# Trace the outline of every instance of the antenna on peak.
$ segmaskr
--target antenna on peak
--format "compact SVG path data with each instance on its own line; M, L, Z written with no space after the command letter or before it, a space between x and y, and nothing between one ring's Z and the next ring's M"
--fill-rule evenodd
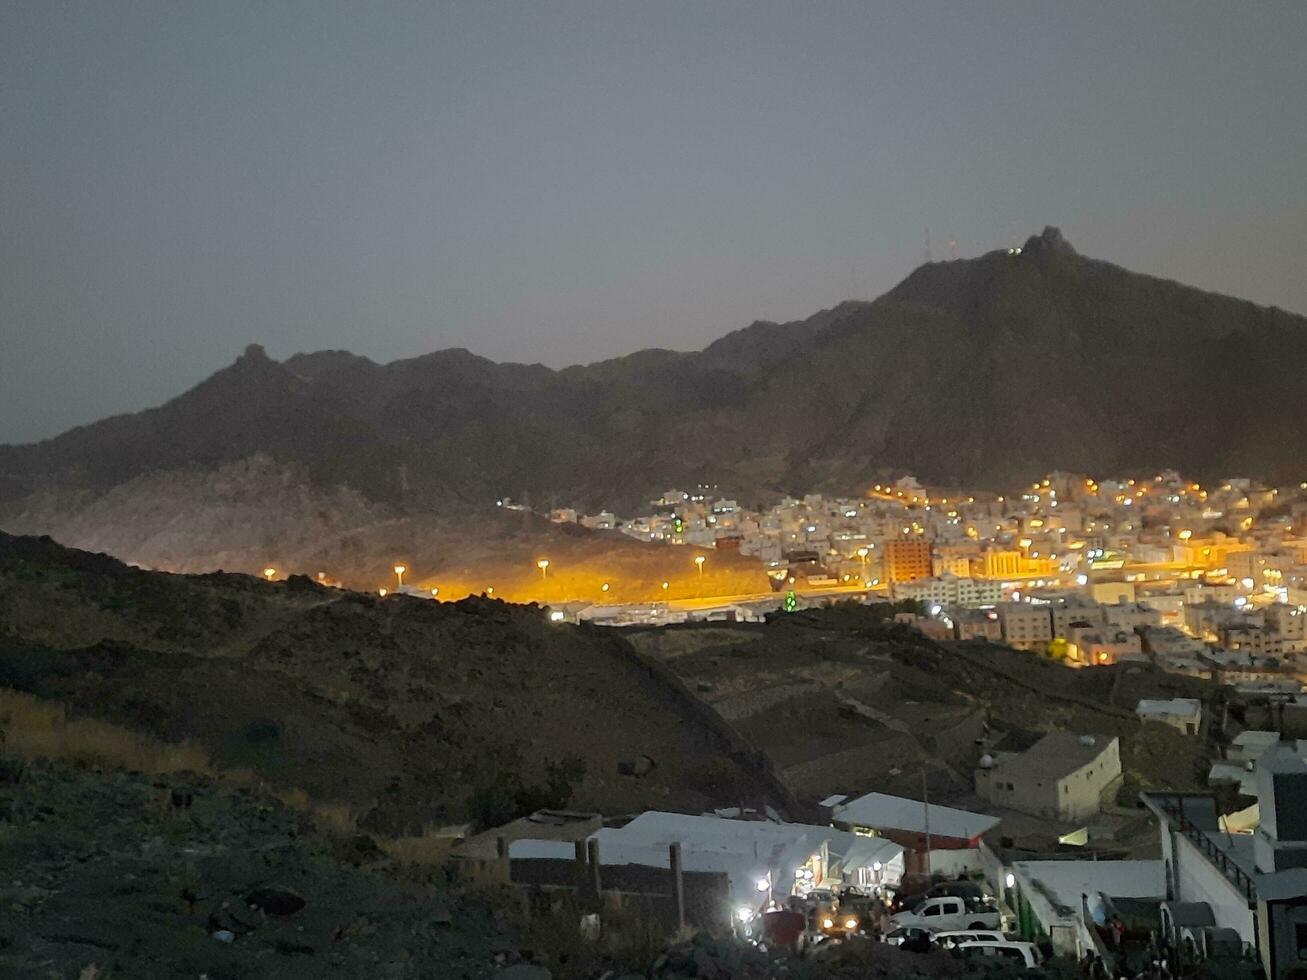
M927 226L925 230L924 257L925 262L929 263L933 261L929 230Z

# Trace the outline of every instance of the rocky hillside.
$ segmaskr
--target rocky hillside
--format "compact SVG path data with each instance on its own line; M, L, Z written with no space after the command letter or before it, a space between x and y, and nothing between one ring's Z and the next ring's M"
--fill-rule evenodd
M341 351L299 355L279 364L253 346L230 367L158 409L104 420L36 445L0 448L2 494L11 499L50 489L104 492L146 474L195 468L207 470L261 453L302 467L311 480L419 511L482 507L504 494L548 502L624 503L673 486L707 481L745 493L857 485L879 471L907 468L933 480L1002 486L1058 467L1108 472L1175 467L1200 477L1235 471L1298 480L1303 476L1294 448L1307 438L1307 319L1138 274L1078 255L1055 229L1047 229L1019 251L923 265L891 292L871 303L846 303L797 324L755 324L695 353L646 351L616 360L556 371L537 365L497 364L458 349L382 365ZM1236 383L1241 394L1212 411L1209 398Z
M691 354L652 349L614 360L556 371L538 365L498 364L457 349L382 365L340 350L301 354L278 363L256 345L205 382L156 409L103 420L38 444L0 447L0 529L43 535L155 568L258 571L268 564L376 589L396 559L421 568L432 584L477 593L489 585L516 599L567 597L561 577L545 597L531 578L536 559L547 554L560 576L569 566L590 587L612 579L612 597L634 601L659 597L664 579L683 597L701 593L683 552L638 547L627 538L567 535L525 518L505 524L494 502L508 495L541 512L555 505L633 509L667 488L709 483L748 500L816 489L851 491L904 469L949 485L1007 486L1057 468L1108 474L1173 467L1200 479L1241 472L1293 483L1306 477L1296 448L1307 440L1307 319L1138 274L1078 255L1055 229L1047 229L1019 251L924 265L876 302L845 303L796 324L756 323ZM725 557L707 567L709 593L764 591L766 583L752 566ZM1213 395L1238 390L1213 411Z
M488 910L431 885L401 882L357 867L315 835L298 814L191 774L153 781L138 774L98 772L0 759L0 908L0 976L108 980L131 977L306 980L319 977L463 980L497 975L504 951L516 948ZM190 806L171 806L174 791Z
M167 743L194 746L217 771L245 771L258 780L344 809L360 828L391 835L470 818L493 819L533 805L566 805L618 812L654 807L695 809L744 797L777 800L764 767L719 729L687 691L645 665L619 635L548 623L539 608L477 598L452 603L329 590L302 578L271 584L243 575L182 576L134 569L104 556L63 549L49 540L0 536L0 686L69 706L72 717L88 716Z
M593 600L604 581L610 583L609 599L622 601L765 592L771 586L757 561L721 552L705 564L701 582L689 550L639 542L621 533L591 531L574 524L553 524L533 513L490 506L471 513L412 509L369 498L351 487L316 484L305 468L260 454L209 470L196 468L140 475L106 492L49 489L0 506L0 529L16 534L47 535L76 548L111 554L135 565L177 572L237 571L258 574L266 568L316 577L319 571L349 587L371 591L394 584L393 563L403 561L412 571L408 583L453 599L493 588L494 595L516 602L565 600L579 595ZM542 557L550 558L549 578L542 578L535 563Z

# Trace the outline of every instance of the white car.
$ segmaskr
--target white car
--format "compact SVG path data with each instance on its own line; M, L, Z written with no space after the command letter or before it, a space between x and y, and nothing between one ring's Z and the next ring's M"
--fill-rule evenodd
M1003 926L1001 914L996 908L985 903L954 896L941 896L927 899L909 910L898 913L890 919L894 926L917 926L937 931L955 931L1000 930Z
M936 933L933 938L936 943L947 948L953 948L963 943L974 942L1002 942L1007 941L1007 936L999 930L951 930Z
M977 941L960 943L956 948L965 957L1004 963L1027 969L1036 969L1042 962L1042 957L1037 947L1031 942L1003 940L1004 941Z

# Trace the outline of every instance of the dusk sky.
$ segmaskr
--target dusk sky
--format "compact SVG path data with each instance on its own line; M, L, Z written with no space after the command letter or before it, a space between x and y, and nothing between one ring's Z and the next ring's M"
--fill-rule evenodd
M927 226L936 257L976 255L1056 224L1080 252L1210 289L1307 313L1307 79L1303 74L1307 4L1202 2L1128 4L723 2L209 3L8 0L0 5L0 441L27 441L177 395L258 341L275 357L341 347L384 361L457 345L490 357L562 366L652 346L695 348L756 319L786 320L887 290L922 260Z

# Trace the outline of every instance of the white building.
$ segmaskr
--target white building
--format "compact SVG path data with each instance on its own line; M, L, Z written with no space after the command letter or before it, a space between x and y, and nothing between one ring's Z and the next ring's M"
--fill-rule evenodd
M1018 602L1005 602L996 605L1004 640L1008 645L1017 649L1043 649L1053 637L1051 616L1048 605L1036 605Z
M914 599L928 604L961 606L967 608L975 608L997 604L1002 598L1001 582L980 579L964 578L946 574L942 576L893 583L894 599Z
M1307 766L1294 746L1273 745L1255 763L1261 822L1254 834L1230 834L1221 829L1214 799L1208 794L1141 793L1141 801L1159 819L1168 898L1162 907L1162 926L1170 939L1198 955L1210 938L1231 935L1258 956L1268 979L1281 980L1307 960Z
M1093 923L1102 919L1107 898L1161 899L1166 897L1166 870L1161 860L1133 860L1099 861L1069 860L1015 862L1010 868L1014 884L1009 888L1008 901L1018 910L1018 921L1028 925L1033 919L1038 929L1023 928L1022 937L1033 939L1041 932L1047 936L1056 954L1080 959L1095 950Z
M1116 737L1052 733L1045 736L1025 752L998 752L982 757L980 766L975 772L976 793L982 800L1037 816L1065 822L1078 822L1101 811L1101 798L1121 777L1119 742Z
M1201 701L1197 699L1177 698L1164 700L1158 699L1144 699L1139 701L1135 712L1142 721L1151 721L1166 724L1186 734L1194 735L1198 733L1201 724L1202 706Z

